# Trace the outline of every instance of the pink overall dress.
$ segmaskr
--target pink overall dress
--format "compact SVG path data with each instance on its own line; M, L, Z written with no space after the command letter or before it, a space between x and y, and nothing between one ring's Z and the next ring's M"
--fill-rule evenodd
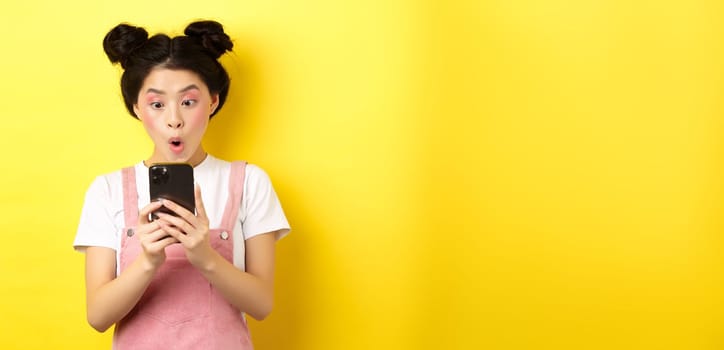
M116 326L114 336L114 349L123 350L164 349L253 349L245 318L241 312L224 299L222 295L188 262L181 244L173 244L165 249L166 259L134 308ZM228 199L220 228L210 229L210 243L225 258L233 264L233 231L243 193L245 162L232 162L231 167ZM130 167L122 170L125 226L123 230L120 254L120 270L127 268L141 252L142 248L134 232L138 217L138 195L135 180L135 169Z

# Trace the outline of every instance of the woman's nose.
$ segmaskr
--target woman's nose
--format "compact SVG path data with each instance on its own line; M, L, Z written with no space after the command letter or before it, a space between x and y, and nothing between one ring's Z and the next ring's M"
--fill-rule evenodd
M167 124L168 127L173 128L180 128L183 126L183 122L180 120L175 120L173 121L169 121Z
M171 109L173 110L170 110L168 116L167 125L168 127L173 129L180 128L184 126L183 120L180 115L180 111Z

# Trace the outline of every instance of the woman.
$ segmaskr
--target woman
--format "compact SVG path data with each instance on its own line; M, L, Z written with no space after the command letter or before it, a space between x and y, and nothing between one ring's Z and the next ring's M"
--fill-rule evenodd
M120 63L124 71L121 80L121 88L126 108L133 117L139 119L155 146L149 157L133 166L96 178L87 192L74 247L86 253L87 321L101 333L115 324L114 349L170 348L191 349L252 349L244 314L248 314L259 320L264 319L272 309L275 241L289 232L290 227L269 179L260 168L240 162L229 163L207 154L201 143L209 121L223 106L229 90L229 76L217 59L234 46L220 24L211 20L190 23L184 34L173 38L161 33L150 38L143 28L120 23L104 37L104 50L112 63ZM168 200L150 202L147 168L155 163L189 163L194 167L196 214ZM177 215L157 212L162 206ZM156 213L157 219L149 220L150 213Z

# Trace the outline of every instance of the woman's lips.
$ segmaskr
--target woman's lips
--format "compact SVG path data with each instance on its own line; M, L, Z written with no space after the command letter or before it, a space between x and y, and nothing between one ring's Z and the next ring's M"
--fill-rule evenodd
M174 139L169 140L169 147L172 152L176 154L179 154L183 152L184 148L184 143L179 139L174 138Z

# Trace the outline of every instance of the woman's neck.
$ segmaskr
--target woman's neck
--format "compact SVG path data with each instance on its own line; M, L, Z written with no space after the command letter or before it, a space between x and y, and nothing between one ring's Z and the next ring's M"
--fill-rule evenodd
M199 147L189 159L185 160L169 160L155 152L146 160L143 162L147 167L157 163L165 163L180 162L187 163L195 167L200 164L205 160L208 155L202 147Z

